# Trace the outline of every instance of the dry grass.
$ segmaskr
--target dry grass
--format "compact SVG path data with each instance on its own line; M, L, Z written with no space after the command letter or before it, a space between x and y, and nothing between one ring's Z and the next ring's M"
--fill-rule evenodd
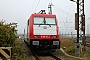
M63 48L66 47L67 48L73 45L74 45L73 41L67 38L60 38L61 44L62 49Z
M65 48L64 49L67 53L71 55L75 55L75 43L72 41L77 39L72 39L64 38L60 38L61 44L61 48ZM89 51L85 51L81 52L80 56L84 58L85 57L89 59L90 60L90 49ZM86 41L88 41L87 39ZM90 43L90 40L89 41ZM87 49L87 48L86 47L86 49Z

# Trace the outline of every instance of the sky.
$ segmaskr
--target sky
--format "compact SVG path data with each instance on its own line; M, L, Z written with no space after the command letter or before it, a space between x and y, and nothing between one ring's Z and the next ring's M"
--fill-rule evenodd
M37 13L41 10L43 9L47 11L45 12L48 13L48 7L49 3L53 2L51 3L55 6L52 6L52 10L53 14L56 14L58 21L61 34L62 33L68 33L72 32L74 33L76 32L74 28L75 21L74 19L74 15L77 10L76 3L69 0L0 0L0 20L6 20L7 23L13 22L17 22L18 24L18 28L17 26L18 32L19 33L24 33L24 29L27 29L27 21L32 13ZM89 32L90 34L90 23L87 22L90 22L90 14L89 16L90 12L90 6L89 8L90 4L90 0L85 0L85 11L86 19L85 17L86 21L86 33Z

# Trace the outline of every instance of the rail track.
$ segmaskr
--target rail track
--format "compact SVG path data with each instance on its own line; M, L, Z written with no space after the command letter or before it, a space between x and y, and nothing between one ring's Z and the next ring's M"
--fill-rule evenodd
M36 53L32 53L35 59L38 60L42 60Z
M35 59L38 60L60 60L62 59L52 53L47 53L47 57L46 55L39 55L36 53L32 53Z
M29 48L31 52L29 52L33 57L34 59L32 60L61 60L61 58L60 58L54 54L50 52L48 53L46 53L45 54L46 55L41 55L45 53L43 53L40 53L40 54L36 52L32 51L33 50ZM25 41L24 41L26 44L28 46L27 42Z
M55 60L60 60L62 59L52 53L50 53L52 58L57 59Z
M87 42L86 45L88 47L90 47L90 42Z

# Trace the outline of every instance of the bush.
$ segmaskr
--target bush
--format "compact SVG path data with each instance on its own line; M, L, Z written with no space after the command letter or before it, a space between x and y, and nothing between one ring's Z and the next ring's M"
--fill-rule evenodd
M17 27L17 24L15 23L6 24L4 21L0 21L0 46L4 47L5 46L13 46L13 44L16 38L16 35L15 35L17 31L15 28Z

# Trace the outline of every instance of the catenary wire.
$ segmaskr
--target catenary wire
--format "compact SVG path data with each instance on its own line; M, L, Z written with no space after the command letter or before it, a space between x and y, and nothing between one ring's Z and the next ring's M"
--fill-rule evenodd
M40 2L40 0L39 0L37 5L34 11L35 12Z

